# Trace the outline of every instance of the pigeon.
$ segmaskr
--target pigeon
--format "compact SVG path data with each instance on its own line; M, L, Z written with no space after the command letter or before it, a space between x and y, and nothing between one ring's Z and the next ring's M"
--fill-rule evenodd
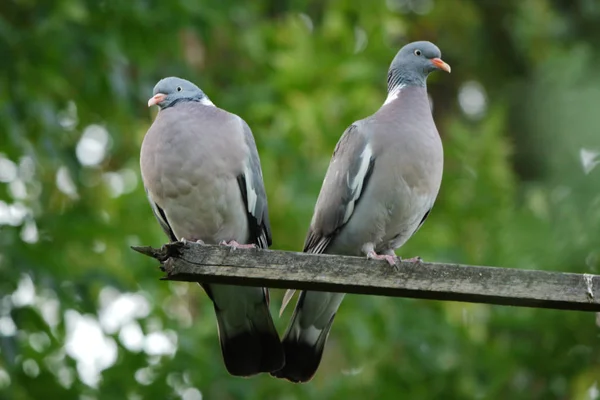
M441 141L432 116L426 85L428 74L439 69L450 73L450 66L441 59L441 51L431 42L421 41L408 44L399 51L391 63L388 74L388 97L376 113L349 126L337 143L318 198L304 247L303 252L361 256L371 259L383 259L395 266L398 259L395 253L422 225L432 209L441 184L443 168L443 150ZM338 308L344 297L343 293L303 291L299 296L295 309L282 341L286 359L285 367L271 374L276 377L299 383L310 381L317 371L328 335ZM293 290L285 294L282 310L293 295ZM404 261L420 261L418 257Z
M158 105L159 112L143 140L140 159L141 173L147 196L156 219L171 241L195 241L208 244L223 244L234 248L247 247L268 248L272 242L265 191L259 157L252 133L246 122L238 116L216 107L199 87L186 80L175 77L169 77L158 81L147 106ZM270 314L268 289L256 287L242 287L219 284L203 284L202 286L214 304L222 353L226 368L231 375L248 377L262 372L270 372L280 369L284 364L284 355L281 343Z

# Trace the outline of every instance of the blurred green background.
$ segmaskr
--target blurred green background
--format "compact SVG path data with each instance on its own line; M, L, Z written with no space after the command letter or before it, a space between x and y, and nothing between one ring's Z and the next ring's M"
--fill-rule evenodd
M430 40L438 44L453 74L436 73L428 79L434 114L445 148L445 172L440 196L425 226L397 254L432 261L591 273L600 273L600 158L600 2L595 0L388 0L384 1L308 0L199 1L195 0L2 0L0 7L0 399L283 399L600 399L600 329L595 314L349 295L338 313L319 372L310 384L296 385L266 376L244 379L230 377L223 366L211 302L195 284L160 282L156 263L130 250L129 245L160 245L166 241L149 208L139 177L139 147L156 111L145 107L154 85L161 77L176 75L196 82L218 106L242 116L253 129L260 153L269 200L275 249L300 250L334 145L348 124L372 114L386 99L386 69L399 48L411 40ZM275 317L283 291L273 291L272 311ZM290 315L275 319L281 334Z

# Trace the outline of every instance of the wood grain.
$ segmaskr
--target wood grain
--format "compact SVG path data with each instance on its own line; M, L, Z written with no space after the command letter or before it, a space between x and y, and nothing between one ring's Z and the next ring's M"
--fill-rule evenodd
M418 264L399 262L396 268L390 266L388 262L357 257L329 255L317 255L294 252L253 249L234 249L222 246L175 242L156 249L149 247L134 247L136 251L157 259L166 273L166 280L296 289L440 300L584 311L600 311L600 276L596 275L452 264L430 263L423 262Z

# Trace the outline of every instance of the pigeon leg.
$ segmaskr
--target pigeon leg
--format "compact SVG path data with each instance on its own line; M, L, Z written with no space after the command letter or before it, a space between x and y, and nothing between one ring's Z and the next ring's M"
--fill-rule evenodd
M420 256L417 256L410 258L402 260L402 261L415 263L416 264L420 264L422 262L422 258Z

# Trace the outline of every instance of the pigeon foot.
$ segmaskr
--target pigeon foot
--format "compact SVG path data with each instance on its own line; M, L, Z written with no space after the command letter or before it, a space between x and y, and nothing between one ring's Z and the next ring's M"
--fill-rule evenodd
M182 244L186 245L188 242L197 243L203 245L205 245L205 243L204 241L200 239L196 240L192 239L193 240L188 240L184 237L183 237L179 240Z
M377 254L374 250L370 250L367 254L367 258L370 259L380 260L384 260L388 262L388 264L394 268L394 270L398 271L398 267L396 263L399 259L398 257L394 255L384 254Z
M252 249L256 248L256 244L241 244L234 240L232 240L228 242L226 241L222 241L218 244L230 247L233 249Z

